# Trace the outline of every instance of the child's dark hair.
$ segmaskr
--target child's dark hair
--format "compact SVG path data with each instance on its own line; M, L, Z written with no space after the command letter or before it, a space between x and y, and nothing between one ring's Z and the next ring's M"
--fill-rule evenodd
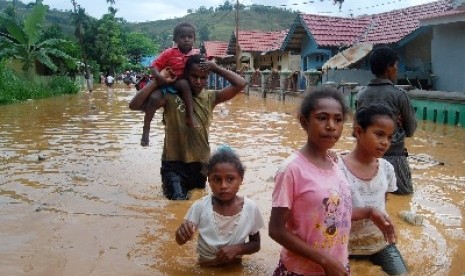
M195 38L195 31L196 33L195 27L190 23L186 22L182 22L175 26L175 27L173 31L173 41L176 41L177 37L181 32L183 28L192 28L194 35Z
M220 148L216 150L210 158L207 165L207 175L209 175L213 169L214 166L220 163L228 163L233 165L236 169L240 176L243 178L245 173L245 168L236 153L228 146L221 146Z
M374 49L370 57L370 66L371 72L376 76L378 76L383 75L387 68L394 65L398 60L399 62L399 55L392 49L388 47L382 47Z
M200 54L197 54L190 56L186 62L186 64L184 70L184 78L187 79L188 75L188 73L192 68L195 64L199 65L205 62L205 58L201 55Z
M344 120L349 110L345 103L344 97L341 92L334 88L327 87L323 87L314 90L308 91L301 103L300 110L299 114L307 118L311 112L315 110L318 103L318 100L327 98L331 98L339 102L341 105L343 112Z
M373 105L364 106L359 108L356 112L355 116L355 120L356 124L360 126L363 130L364 130L368 129L366 128L372 125L376 116L386 116L390 118L395 122L395 117L393 113L390 108L384 105L378 104L371 104Z

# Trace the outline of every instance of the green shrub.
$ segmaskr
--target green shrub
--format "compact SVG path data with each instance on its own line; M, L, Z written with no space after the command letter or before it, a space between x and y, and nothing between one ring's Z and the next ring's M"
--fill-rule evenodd
M5 62L0 62L0 104L7 104L20 101L25 101L29 99L36 99L45 98L65 94L74 94L79 92L79 86L71 78L64 76L40 77L36 77L32 80L16 75L12 70L5 67Z

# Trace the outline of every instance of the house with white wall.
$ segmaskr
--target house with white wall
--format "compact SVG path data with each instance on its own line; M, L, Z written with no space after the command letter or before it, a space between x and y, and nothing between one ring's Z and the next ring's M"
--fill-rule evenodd
M461 3L461 5L456 5L456 9L431 17L420 20L421 26L432 28L431 51L431 60L432 78L436 90L455 92L465 92L465 71L464 67L465 61L465 1L456 1Z
M239 35L237 36L235 32L233 33L229 42L228 53L236 56L236 41L238 36L239 54L242 66L247 66L251 69L266 70L264 69L273 70L283 69L294 70L298 70L300 60L300 56L291 54L280 50L283 40L287 34L287 30L273 32L269 32L254 30L239 30Z
M433 32L430 26L420 26L420 20L445 13L454 9L450 0L443 0L377 14L354 17L344 17L326 16L311 14L299 14L295 20L281 47L281 50L301 55L301 65L303 71L312 70L321 70L322 65L333 56L345 49L361 42L372 43L374 47L386 45L396 49L400 56L399 71L399 80L406 82L414 81L424 88L428 88L432 85L431 76L435 74L432 70L431 42ZM369 73L367 58L355 64L351 64L348 68L363 69ZM367 79L354 80L360 83L364 83L368 81L369 74L365 74Z

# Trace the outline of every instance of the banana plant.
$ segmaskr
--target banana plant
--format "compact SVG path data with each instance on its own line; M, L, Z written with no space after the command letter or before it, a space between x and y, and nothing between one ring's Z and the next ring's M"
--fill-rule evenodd
M35 63L39 62L55 72L59 67L53 62L52 57L62 58L66 61L76 61L70 56L60 49L60 44L69 42L63 39L46 39L41 36L43 29L43 25L47 9L43 4L36 4L21 24L16 19L6 15L4 13L0 14L0 22L5 28L7 32L0 32L0 59L10 59L19 60L22 64L23 71L27 74L32 74L32 71L35 67Z

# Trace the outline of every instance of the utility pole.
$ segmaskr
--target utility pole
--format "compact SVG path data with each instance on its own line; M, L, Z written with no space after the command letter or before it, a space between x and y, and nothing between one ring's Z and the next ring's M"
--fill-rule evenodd
M241 69L241 57L239 51L239 0L236 0L236 11L235 15L236 31L236 43L235 47L236 51L236 72L239 72Z
M87 89L90 92L92 92L92 85L90 77L90 73L87 64L87 59L84 46L81 30L81 21L78 8L79 6L76 2L75 0L71 0L72 3L74 8L74 12L76 16L76 30L78 38L81 48L83 61L85 69L85 77Z

